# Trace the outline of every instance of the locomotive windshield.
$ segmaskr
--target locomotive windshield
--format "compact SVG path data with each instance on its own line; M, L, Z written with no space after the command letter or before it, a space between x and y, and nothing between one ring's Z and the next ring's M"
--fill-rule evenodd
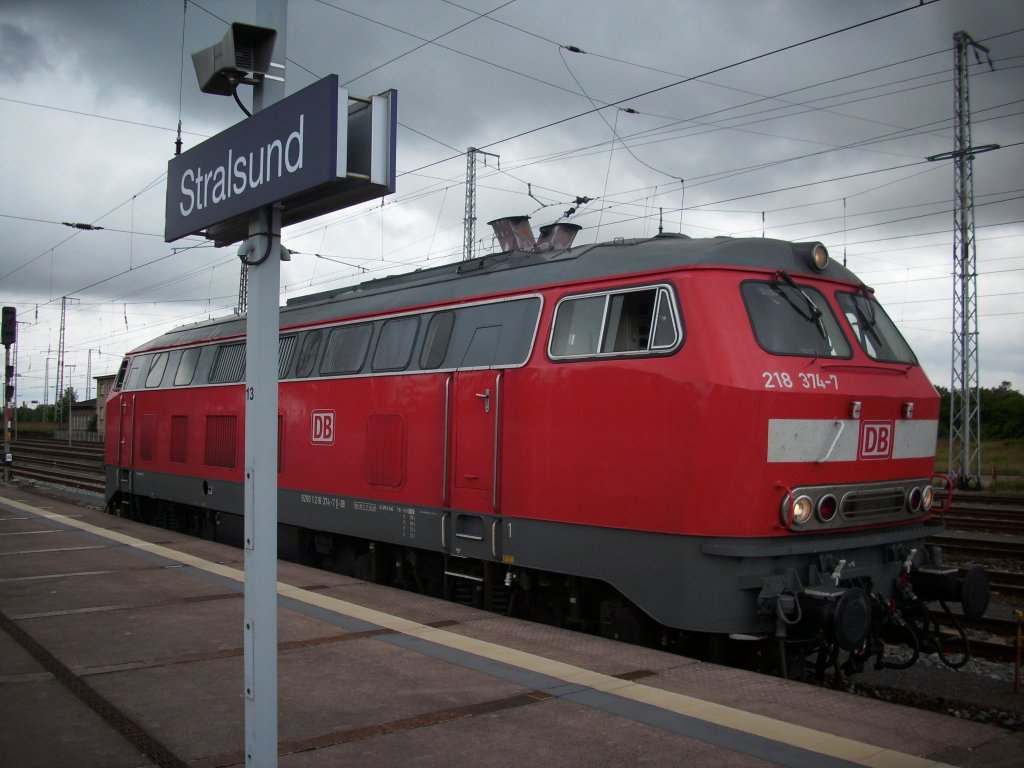
M916 357L891 320L878 303L866 290L856 293L839 292L836 297L839 304L855 333L857 339L866 354L879 361L917 364Z
M762 282L750 281L743 283L741 290L756 338L764 349L774 354L845 358L851 355L850 347L823 295L815 288L797 285L783 272L783 282Z

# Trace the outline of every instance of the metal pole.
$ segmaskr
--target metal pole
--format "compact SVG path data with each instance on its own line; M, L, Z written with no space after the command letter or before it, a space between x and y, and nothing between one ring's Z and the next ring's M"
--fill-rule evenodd
M67 398L68 420L68 447L70 448L72 444L72 404L70 398ZM73 371L74 366L65 366ZM69 382L68 390L72 390L72 386ZM70 383L71 379L69 374L68 380Z
M950 397L950 434L949 471L963 488L979 488L981 483L980 416L980 394L977 310L977 280L973 188L973 159L975 154L999 147L992 144L974 148L971 137L968 47L974 48L976 57L980 51L988 55L988 49L974 42L966 32L960 31L953 35L955 45L954 152L934 157L954 159L953 340Z
M55 437L63 418L63 411L64 403L60 400L63 393L63 383L65 348L66 314L67 297L64 296L61 303L61 316L59 338L55 391L54 429Z
M476 147L469 147L466 152L467 161L466 176L463 260L471 260L474 255L474 248L476 217L475 197L476 193Z
M13 382L14 388L14 392L13 405L14 409L13 432L13 438L16 443L18 439L18 376L18 346L16 341L13 347L14 351L13 355L14 361L14 378Z
M244 550L245 575L244 598L245 736L247 768L276 768L278 747L277 605L277 524L278 368L280 276L280 212L268 207L251 216L249 227L250 242L248 280L245 407ZM269 78L254 87L253 113L283 98L286 48L287 0L257 0L255 23L278 31Z
M277 531L278 359L280 268L280 213L266 207L250 221L250 236L255 241L254 254L270 253L262 264L252 265L249 274L250 302L247 325L245 408L245 478L244 497L245 521L244 560L245 564L244 623L246 765L252 768L277 767L278 729L277 628Z
M1019 694L1021 690L1021 673L1022 651L1022 620L1024 620L1024 611L1018 609L1013 612L1016 621L1015 644L1015 658L1014 675L1013 694Z
M8 459L11 453L10 438L10 407L6 392L6 372L10 363L10 346L4 345L4 352L5 356L4 367L5 374L4 381L3 416L4 420L3 433L3 438L4 442L3 449L4 453L3 458L3 480L6 485L10 480L10 467Z

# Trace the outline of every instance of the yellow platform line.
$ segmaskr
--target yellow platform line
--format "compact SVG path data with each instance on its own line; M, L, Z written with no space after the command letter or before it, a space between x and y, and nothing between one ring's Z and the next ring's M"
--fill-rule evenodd
M436 628L337 598L312 592L278 581L277 594L317 607L450 648L662 709L712 724L740 731L790 746L873 768L954 768L945 763L904 753L686 695L614 677L552 659ZM43 510L15 500L0 497L2 503L121 544L152 553L206 572L244 583L244 571L212 562L202 558L106 529L57 513Z

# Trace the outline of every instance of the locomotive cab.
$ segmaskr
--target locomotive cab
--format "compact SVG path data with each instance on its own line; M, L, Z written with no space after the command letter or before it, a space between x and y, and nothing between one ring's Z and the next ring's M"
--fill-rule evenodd
M924 604L934 601L960 603L964 616L978 618L988 605L987 575L977 567L963 577L942 565L940 552L921 543L937 529L930 524L933 512L947 510L952 493L948 479L933 476L939 400L902 335L864 284L825 278L828 262L824 247L816 243L801 249L818 257L809 273L794 275L780 269L767 279L743 281L741 289L753 333L771 368L761 373L765 388L776 394L768 414L767 465L774 473L779 515L776 524L791 553L803 549L814 557L777 557L775 578L766 579L758 595L759 611L775 623L774 635L782 641L819 646L819 665L837 662L840 650L849 652L845 671L857 671L869 656L876 656L876 666L896 666L884 657L883 637L911 645L914 660L923 647L939 647L938 629ZM941 510L934 507L943 480L948 494Z

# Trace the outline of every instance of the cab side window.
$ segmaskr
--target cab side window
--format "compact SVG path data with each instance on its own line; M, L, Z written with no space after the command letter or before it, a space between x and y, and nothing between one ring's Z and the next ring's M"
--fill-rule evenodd
M557 305L548 354L554 359L566 359L599 356L640 355L669 352L677 347L683 335L673 291L667 286L646 287L568 297Z

